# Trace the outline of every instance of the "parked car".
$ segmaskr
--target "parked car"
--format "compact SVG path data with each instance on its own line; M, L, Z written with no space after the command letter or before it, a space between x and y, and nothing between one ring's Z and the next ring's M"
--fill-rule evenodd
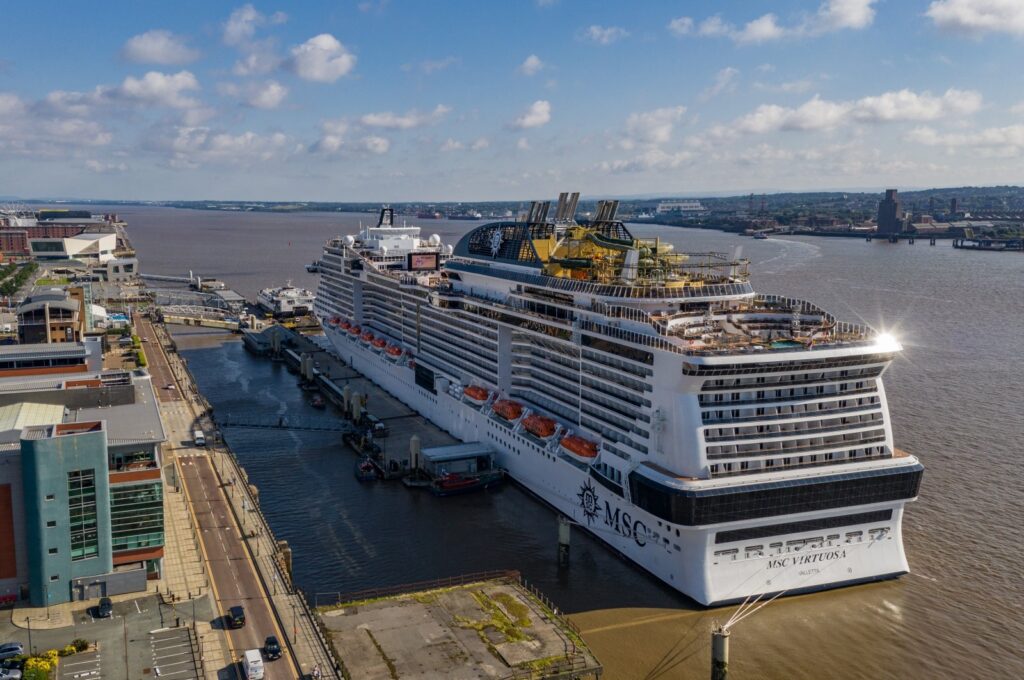
M229 609L227 617L229 627L234 629L241 628L245 625L245 617L244 608L241 606L234 606Z
M0 661L23 655L25 653L23 644L19 642L7 642L0 646Z
M15 669L0 669L0 680L22 680L23 674L21 670Z
M113 604L110 598L106 597L101 597L96 608L96 614L97 618L111 618L113 611Z
M263 651L268 660L274 660L279 659L282 655L282 649L276 636L271 635L266 638Z

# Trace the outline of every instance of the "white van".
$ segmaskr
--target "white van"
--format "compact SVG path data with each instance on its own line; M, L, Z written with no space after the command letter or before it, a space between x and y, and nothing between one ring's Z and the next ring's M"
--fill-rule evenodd
M206 443L205 437L204 433L200 430L195 430L193 435L194 437L194 442L195 446L200 447L205 447Z
M245 651L243 659L243 668L246 680L262 680L264 677L264 665L261 653L259 649L253 649Z

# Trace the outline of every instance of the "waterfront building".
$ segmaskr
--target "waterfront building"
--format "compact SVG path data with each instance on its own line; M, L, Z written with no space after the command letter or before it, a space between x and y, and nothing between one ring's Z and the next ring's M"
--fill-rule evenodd
M84 291L81 287L65 290L58 288L46 288L36 289L19 304L16 310L19 342L23 344L77 342L82 340L87 329Z
M657 211L658 214L678 213L696 216L707 212L707 210L700 201L695 200L677 200L663 201L658 204Z
M901 233L904 229L904 216L900 204L896 189L887 189L884 198L879 204L877 221L879 234L892 235Z
M115 233L81 233L74 236L67 237L29 238L29 248L32 256L41 260L54 260L75 259L88 262L103 263L115 258L114 253L117 246L117 238Z
M895 338L862 325L844 322L811 302L753 291L746 262L715 253L679 253L658 239L637 239L615 215L617 202L601 201L592 220L576 220L573 198L562 195L553 220L545 203L534 203L526 220L483 224L462 237L453 249L410 233L401 249L378 249L380 235L369 232L332 239L324 246L315 309L329 341L344 361L457 438L493 448L496 462L526 488L662 581L706 605L723 604L766 593L796 593L894 577L909 571L902 540L903 506L916 497L924 469L915 457L896 448L881 376L901 349Z
M53 374L54 366L39 366L32 374L0 378L0 601L27 599L35 606L144 590L147 580L161 574L164 542L163 491L159 447L165 438L150 377L143 371L117 371ZM54 362L53 345L36 346L38 361ZM75 349L76 345L62 345L61 350Z

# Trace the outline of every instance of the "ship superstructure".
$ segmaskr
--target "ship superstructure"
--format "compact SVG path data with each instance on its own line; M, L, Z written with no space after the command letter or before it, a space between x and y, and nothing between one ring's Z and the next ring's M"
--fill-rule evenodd
M562 194L552 220L548 203L536 202L523 220L486 224L473 229L452 248L408 234L415 246L401 256L364 236L333 239L324 247L316 312L336 350L358 370L462 441L486 441L513 478L662 580L704 604L725 603L766 592L798 592L893 577L909 571L900 536L904 504L917 496L923 470L916 458L895 448L881 376L901 347L892 337L840 320L807 301L754 293L746 262L715 253L678 253L664 241L636 239L616 216L617 201L601 202L591 221L575 219L577 195Z
M284 286L261 289L257 299L259 306L276 317L288 317L305 315L312 309L315 297L311 291L293 286L290 281Z

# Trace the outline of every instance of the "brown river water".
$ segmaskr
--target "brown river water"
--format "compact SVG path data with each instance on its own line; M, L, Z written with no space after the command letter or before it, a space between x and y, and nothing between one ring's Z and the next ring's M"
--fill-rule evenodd
M788 236L761 241L713 231L635 225L636 235L663 237L681 250L730 252L738 245L751 260L755 289L809 299L849 321L862 321L896 334L906 349L885 377L897 445L921 458L926 470L921 495L905 514L904 537L912 573L895 581L780 599L733 629L730 676L736 678L1024 678L1024 536L1024 360L1024 255L954 251L948 242L905 244ZM710 622L727 619L733 609L705 610L613 555L588 536L575 532L571 568L561 574L556 567L554 513L514 486L494 494L448 499L414 497L399 486L360 487L352 480L350 455L342 455L336 441L317 433L247 433L240 430L227 436L261 491L261 503L276 533L295 548L297 580L309 594L346 591L495 568L517 568L578 622L611 679L707 677ZM251 299L259 289L287 281L315 289L316 277L304 271L329 236L350 233L376 216L345 213L280 214L215 212L119 206L146 273L214 276ZM235 342L185 353L215 408L282 414L307 409L291 377L276 365L253 359ZM477 223L426 220L415 222L450 243Z

